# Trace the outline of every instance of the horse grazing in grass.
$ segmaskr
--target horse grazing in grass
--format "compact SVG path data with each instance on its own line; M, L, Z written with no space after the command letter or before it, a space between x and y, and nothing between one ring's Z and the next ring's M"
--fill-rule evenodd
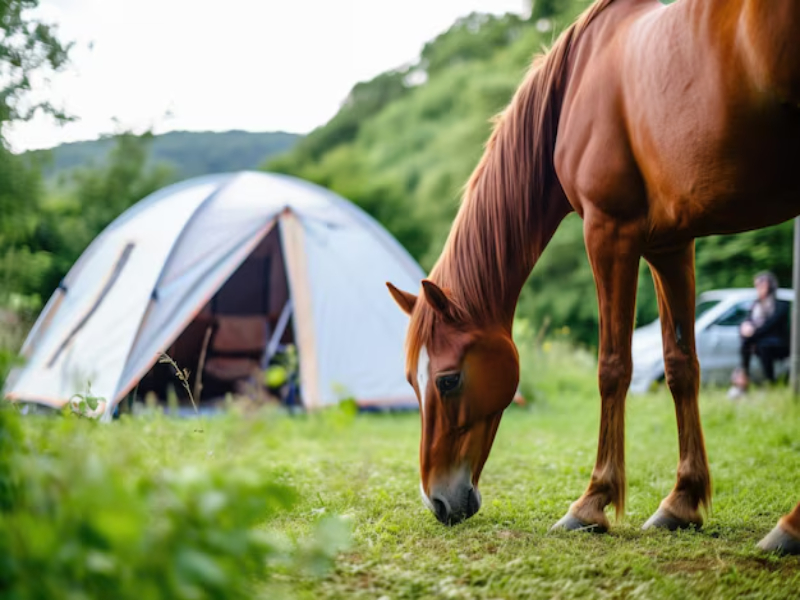
M417 295L388 286L395 300L410 317L407 345L407 374L420 402L422 427L420 453L422 499L440 521L451 524L472 516L480 507L478 482L503 413L514 397L519 375L518 356L512 338L512 319L523 284L563 218L573 210L583 218L586 249L596 283L600 315L599 388L602 402L598 454L588 487L555 528L605 530L609 527L603 508L613 503L618 515L623 511L626 487L624 463L624 405L632 371L631 346L639 261L643 256L653 273L661 318L667 384L674 399L680 441L677 483L644 527L679 528L701 524L712 490L698 407L699 373L694 337L695 303L694 239L701 236L739 232L779 223L800 214L800 0L681 0L666 7L655 0L598 0L536 61L505 111L499 116L483 156L472 175L442 255ZM800 504L762 541L763 548L800 553Z

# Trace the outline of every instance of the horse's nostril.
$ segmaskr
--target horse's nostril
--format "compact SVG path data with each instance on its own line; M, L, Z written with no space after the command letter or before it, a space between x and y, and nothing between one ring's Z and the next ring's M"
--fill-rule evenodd
M449 519L449 512L447 506L444 501L439 498L433 498L432 501L433 506L435 515L440 522L447 524Z
M470 487L464 489L456 499L453 505L450 504L449 498L440 494L435 494L431 496L429 507L435 515L438 521L448 526L455 525L471 517L479 511L480 507L480 495L474 488Z
M467 504L467 513L466 518L470 517L477 513L480 508L480 500L478 494L474 488L470 488L468 493Z

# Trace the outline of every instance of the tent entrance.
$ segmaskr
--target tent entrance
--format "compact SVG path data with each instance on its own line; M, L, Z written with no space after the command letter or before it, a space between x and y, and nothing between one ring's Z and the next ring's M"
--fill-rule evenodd
M201 310L167 350L178 366L190 372L189 385L194 390L203 352L201 403L207 405L221 399L228 393L244 393L263 392L260 375L268 345L272 347L294 343L292 318L286 319L286 308L290 299L279 228L275 226ZM139 384L137 396L141 398L148 392L153 392L162 400L166 399L170 388L174 389L180 406L190 406L189 397L175 376L173 368L169 364L156 363Z

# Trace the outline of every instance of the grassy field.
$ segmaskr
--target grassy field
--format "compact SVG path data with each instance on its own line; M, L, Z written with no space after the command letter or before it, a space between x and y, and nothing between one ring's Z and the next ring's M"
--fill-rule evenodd
M800 498L800 407L784 391L757 392L735 405L718 392L703 393L702 410L715 491L712 511L702 532L642 532L639 528L673 484L678 448L671 400L665 392L629 399L627 448L629 488L627 514L607 536L547 532L586 486L594 458L599 409L591 373L579 379L562 378L557 385L541 387L532 406L507 410L481 482L483 508L473 519L446 529L423 507L418 490L417 451L419 424L417 414L355 415L341 409L325 415L290 417L269 413L244 418L233 415L197 420L177 420L156 416L128 418L106 427L76 419L23 419L24 446L34 454L51 455L65 462L86 455L126 481L136 481L157 470L192 468L220 475L243 470L296 491L295 499L256 527L289 545L344 547L330 563L318 552L317 569L300 569L292 562L274 562L268 579L258 570L250 581L252 597L349 598L607 598L797 598L800 594L800 557L782 558L761 554L754 545ZM125 494L134 491L109 499L123 515L126 510ZM330 524L343 523L350 539L342 546L343 534ZM229 499L235 510L236 492Z

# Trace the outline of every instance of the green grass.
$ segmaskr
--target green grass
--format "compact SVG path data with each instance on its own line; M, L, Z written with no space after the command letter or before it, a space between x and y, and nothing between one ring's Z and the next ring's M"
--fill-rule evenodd
M26 419L23 425L28 447L41 453L73 454L90 451L119 470L129 469L132 475L193 464L219 472L244 467L296 490L299 499L290 509L277 513L262 528L289 541L311 539L321 519L338 514L351 528L351 544L322 576L278 564L270 583L255 581L255 597L417 598L422 597L492 598L797 598L800 593L800 557L780 558L760 553L754 545L800 498L800 407L784 391L757 392L735 405L718 392L703 392L701 404L715 493L712 511L702 532L641 532L640 527L673 485L677 458L676 429L671 399L665 392L629 399L627 413L628 497L626 517L607 535L547 533L587 484L596 449L599 406L590 375L543 390L531 408L507 410L481 481L483 507L475 517L453 528L443 528L423 506L418 494L418 414L352 416L345 411L291 419L271 413L247 418L232 416L200 420L128 418L109 426Z

